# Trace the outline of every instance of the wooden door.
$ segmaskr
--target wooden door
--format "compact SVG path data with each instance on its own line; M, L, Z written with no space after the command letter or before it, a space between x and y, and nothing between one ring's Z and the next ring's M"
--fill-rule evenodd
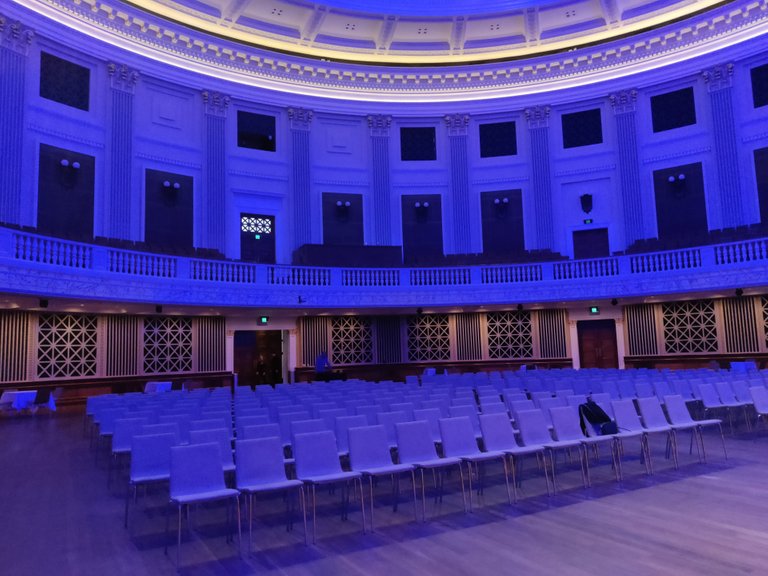
M581 368L618 368L618 355L615 326L614 320L589 320L587 321L579 321L577 325L580 360Z
M283 381L282 359L282 334L280 330L264 330L260 331L235 331L234 338L234 370L238 375L238 385L249 386L261 384L275 384Z

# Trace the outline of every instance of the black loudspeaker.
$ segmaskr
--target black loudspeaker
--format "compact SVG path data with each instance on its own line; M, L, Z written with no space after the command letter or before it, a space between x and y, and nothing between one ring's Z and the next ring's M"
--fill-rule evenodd
M49 307L49 303L48 299L40 299L39 302L39 307L44 309Z
M155 308L155 312L158 314L162 314L163 312L163 306L161 305L156 305Z

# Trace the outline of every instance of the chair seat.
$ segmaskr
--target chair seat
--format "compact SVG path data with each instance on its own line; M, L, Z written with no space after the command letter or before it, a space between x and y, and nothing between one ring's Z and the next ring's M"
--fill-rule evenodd
M694 421L695 425L699 426L718 425L722 424L722 421L719 419L705 419L703 420L698 420Z
M543 445L541 446L532 445L530 446L520 446L507 449L504 450L504 453L514 456L523 456L533 454L540 452L544 449Z
M360 470L361 474L368 476L380 476L394 474L411 471L414 467L409 464L394 464L392 465Z
M620 439L629 438L633 438L642 436L646 433L643 431L623 431L616 434L612 435L612 437Z
M270 483L239 486L238 489L242 492L265 492L289 489L292 488L296 488L304 484L299 480L284 480Z
M580 447L582 444L582 442L578 440L574 440L572 441L568 441L554 442L550 444L546 444L545 447L552 449L563 449L563 448L567 449Z
M668 432L672 429L671 425L666 427L656 427L646 428L644 431L647 433L655 433Z
M235 471L236 468L234 463L228 463L222 465L224 472L231 472Z
M414 466L418 468L427 468L427 469L444 467L445 466L459 464L461 459L452 457L448 457L446 458L437 458L413 463Z
M357 472L342 472L338 473L301 478L298 479L303 482L317 484L334 483L353 479L360 478L361 474Z
M223 489L173 496L171 496L171 501L180 504L184 504L194 502L211 501L238 496L239 492L234 489L227 488Z
M132 484L136 484L154 482L169 481L170 477L170 473L159 474L149 474L132 476L130 481Z
M604 436L599 436L585 437L581 442L587 445L591 445L608 442L614 442L614 435L606 435Z
M482 452L478 451L478 452L471 454L463 455L460 457L464 460L475 462L479 462L497 459L504 457L505 453L501 451L492 451Z

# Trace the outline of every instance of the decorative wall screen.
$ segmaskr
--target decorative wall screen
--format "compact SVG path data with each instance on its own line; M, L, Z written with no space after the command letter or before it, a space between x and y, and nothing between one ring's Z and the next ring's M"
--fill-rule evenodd
M201 372L207 372L222 371L226 369L225 348L225 319L221 317L200 317L195 320L197 337L196 342L196 358L197 362L196 371Z
M143 359L143 369L145 374L191 372L193 368L192 323L190 318L153 316L144 318Z
M427 315L411 316L407 318L408 361L428 361L451 360L449 319L447 314L433 314Z
M139 367L139 336L142 318L133 316L104 316L102 320L104 327L106 339L106 376L125 376L137 374Z
M29 332L29 312L3 311L0 314L0 382L24 381L27 377L27 356Z
M666 354L679 354L713 352L718 352L717 330L714 301L706 300L691 301L662 304L663 331Z
M39 315L37 346L37 375L39 379L85 377L97 375L97 317L93 315L83 315L48 313Z
M331 339L332 345L331 364L336 365L367 364L373 363L373 350L372 327L370 318L355 316L343 316L331 318Z
M488 347L488 357L493 359L529 358L533 356L533 342L531 312L527 311L506 311L504 312L493 312L487 314Z
M628 340L629 354L631 356L658 355L658 350L654 306L652 303L645 305L635 305L625 307L626 324Z
M764 296L761 298L762 318L762 325L764 337L764 345L768 348L768 296Z
M729 298L721 300L726 352L730 353L759 352L759 342L755 310L755 302L753 298Z
M323 351L327 352L329 347L329 318L325 317L302 317L299 322L301 337L301 358L304 366L314 366L316 358Z
M566 315L566 310L543 310L537 311L539 332L540 358L563 358L567 357L567 345L565 329Z
M480 313L464 313L455 315L457 356L457 360L482 360L482 354L481 317Z
M400 363L402 360L402 340L401 321L400 317L383 316L381 317L376 317L374 323L374 328L376 345L377 363L384 364Z

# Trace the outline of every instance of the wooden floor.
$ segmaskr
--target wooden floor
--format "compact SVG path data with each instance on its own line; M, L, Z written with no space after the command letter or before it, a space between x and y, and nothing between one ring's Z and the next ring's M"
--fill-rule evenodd
M259 501L254 527L253 552L239 557L236 545L226 543L225 508L207 507L193 514L194 529L183 536L181 573L193 575L292 574L322 575L371 574L446 574L649 575L666 574L727 575L768 573L768 433L764 430L726 437L729 459L723 457L718 436L707 434L708 463L702 464L683 447L679 471L664 456L663 439L652 442L655 476L645 476L634 445L627 445L624 482L616 484L606 454L593 470L593 488L583 489L577 468L560 461L558 495L548 498L543 478L533 462L525 466L520 503L508 505L500 468L489 466L483 505L470 514L463 513L457 475L447 478L443 504L428 501L428 523L415 523L406 481L399 510L393 514L386 483L377 486L376 532L362 535L359 509L353 508L348 521L340 521L338 494L318 493L318 544L305 547L300 521L292 533L285 530L283 501L277 497ZM122 526L125 479L107 489L106 458L98 464L83 435L80 413L0 417L0 575L148 575L176 573L174 545L164 555L164 493L159 489L141 498L132 511L129 531Z

